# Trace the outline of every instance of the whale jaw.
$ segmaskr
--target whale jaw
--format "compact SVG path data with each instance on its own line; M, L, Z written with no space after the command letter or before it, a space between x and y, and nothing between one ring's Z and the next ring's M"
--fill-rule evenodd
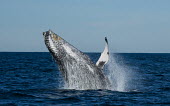
M110 87L110 83L106 76L103 73L100 68L99 68L92 62L88 56L80 51L63 39L56 34L51 31L48 31L43 34L45 39L45 43L48 49L52 55L58 65L59 69L62 73L65 79L65 84L66 88L71 89L83 90L92 89L109 89Z

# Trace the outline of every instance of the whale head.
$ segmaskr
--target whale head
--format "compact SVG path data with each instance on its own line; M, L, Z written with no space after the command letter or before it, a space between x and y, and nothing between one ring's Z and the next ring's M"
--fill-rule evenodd
M67 74L69 70L67 66L65 66L69 64L72 65L73 63L72 59L73 60L76 60L77 55L77 51L78 53L79 51L66 41L58 35L53 32L50 29L49 31L43 32L43 33L45 44L53 58L58 65L59 70L61 71L66 81L68 81L68 77L67 77L68 75Z
M43 32L43 33L45 44L52 55L55 59L55 61L59 62L64 55L66 53L63 51L62 44L63 46L65 42L64 39L63 39L59 36L50 30L49 31Z

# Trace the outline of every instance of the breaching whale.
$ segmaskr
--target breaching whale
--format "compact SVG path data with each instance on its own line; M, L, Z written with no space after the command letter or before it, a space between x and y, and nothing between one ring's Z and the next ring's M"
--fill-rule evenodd
M110 89L111 86L109 81L107 77L104 74L102 70L104 66L108 61L109 57L108 43L107 38L105 38L106 44L105 48L99 59L95 65L88 56L70 44L58 35L53 32L50 29L49 31L43 32L45 44L53 57L55 61L58 65L59 69L64 77L65 81L65 84L68 89L84 90L91 89Z

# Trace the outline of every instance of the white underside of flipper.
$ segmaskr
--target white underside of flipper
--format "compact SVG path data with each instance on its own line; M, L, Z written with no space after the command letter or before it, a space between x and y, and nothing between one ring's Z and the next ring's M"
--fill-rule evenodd
M97 66L101 69L103 69L105 64L109 61L109 50L107 38L105 38L105 40L106 42L104 51L102 52L100 57L98 61L96 62L96 66Z

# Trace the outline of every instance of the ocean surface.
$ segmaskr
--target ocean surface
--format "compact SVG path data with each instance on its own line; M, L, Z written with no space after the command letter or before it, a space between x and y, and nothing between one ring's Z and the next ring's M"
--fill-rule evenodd
M50 105L48 106L65 105L126 105L133 106L142 105L170 105L170 54L134 54L136 53L128 54L121 53L119 54L112 54L112 58L110 64L106 70L109 70L109 75L115 85L113 88L115 90L75 90L71 89L63 88L63 80L61 75L57 67L49 53L46 52L42 53L23 53L5 52L1 52L0 55L0 105L11 105L22 106L22 105L43 106ZM100 53L87 53L94 62L96 62L100 55Z

